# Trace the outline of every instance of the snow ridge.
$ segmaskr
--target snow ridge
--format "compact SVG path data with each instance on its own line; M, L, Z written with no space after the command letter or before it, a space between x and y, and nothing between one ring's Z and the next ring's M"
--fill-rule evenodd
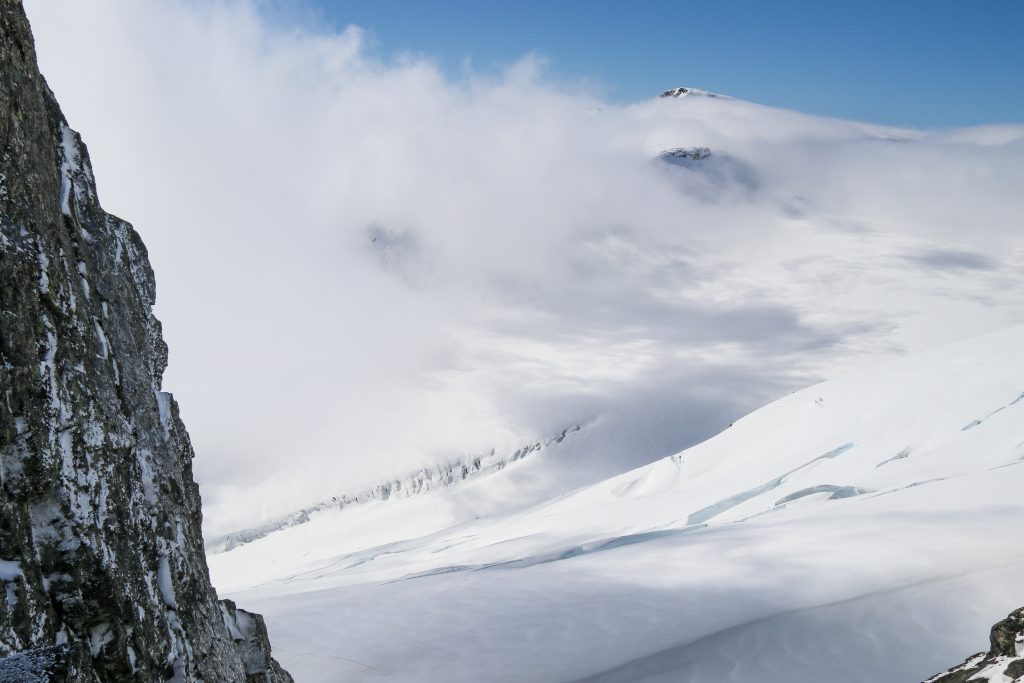
M354 495L343 494L275 519L260 526L244 529L213 537L206 541L206 554L223 553L260 539L274 532L309 522L312 514L328 510L338 510L351 506L370 502L411 497L458 484L470 479L500 471L508 466L552 445L560 443L569 435L580 430L581 426L575 425L562 430L558 435L534 442L520 448L509 454L499 456L493 449L486 455L452 460L432 467L424 467L405 476L384 482Z

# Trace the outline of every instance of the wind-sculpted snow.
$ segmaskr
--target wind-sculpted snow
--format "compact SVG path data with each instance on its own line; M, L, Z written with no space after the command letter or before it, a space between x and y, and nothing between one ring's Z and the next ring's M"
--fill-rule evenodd
M234 595L272 616L281 660L314 683L362 673L396 681L733 681L772 683L887 681L917 683L981 646L987 626L1024 601L1024 550L1014 543L1024 509L1024 401L1016 400L1024 383L1024 326L872 367L796 392L737 421L718 436L678 454L536 504L493 508L487 501L524 491L550 462L543 453L517 467L420 496L329 513L210 559L213 574ZM967 432L961 429L977 415L989 417ZM329 650L339 658L309 654Z

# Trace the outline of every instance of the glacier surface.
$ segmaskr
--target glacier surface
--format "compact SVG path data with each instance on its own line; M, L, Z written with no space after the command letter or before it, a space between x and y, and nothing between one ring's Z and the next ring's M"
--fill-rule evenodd
M528 468L544 469L545 452L488 476L419 496L315 513L308 522L209 558L219 588L266 613L281 661L301 680L486 681L919 681L983 647L988 625L1024 600L1024 551L1016 541L1024 508L1024 325L877 365L791 394L754 412L704 443L632 471L523 507L489 504L529 478ZM632 434L639 449L644 435Z

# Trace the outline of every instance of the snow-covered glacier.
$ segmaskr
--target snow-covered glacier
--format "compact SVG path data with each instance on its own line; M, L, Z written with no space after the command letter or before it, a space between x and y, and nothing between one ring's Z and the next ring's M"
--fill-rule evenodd
M161 280L159 314L174 356L164 384L140 383L153 438L174 437L180 399L196 450L178 449L202 488L205 547L219 591L265 612L276 652L301 681L921 681L983 648L988 626L1022 604L1017 529L1024 383L1018 370L1024 291L1020 188L1024 187L1024 123L925 131L812 116L686 86L638 102L620 104L546 76L531 56L504 73L451 76L426 57L386 60L355 32L283 31L253 3L160 3L160 21L142 22L133 2L84 3L28 2L50 82L90 141L106 203L138 221ZM66 229L67 278L56 278L61 250L25 251L27 292L50 299L66 284L90 342L81 364L62 358L51 335L27 363L72 378L99 362L112 388L133 386L121 353L151 333L117 336L104 273L67 250L102 233L73 225L93 175L69 128L44 141L56 181L47 208ZM159 562L148 578L156 615L172 614L188 592ZM234 643L255 643L253 625L228 602L210 614ZM192 555L200 565L198 498L188 475ZM5 554L0 579L22 581L27 564ZM0 173L0 202L17 196L18 179ZM56 420L60 447L75 437ZM945 104L978 94L958 87Z
M1024 325L872 366L789 395L739 420L704 443L651 464L525 507L488 503L543 477L544 453L483 477L421 495L314 513L306 523L210 557L211 572L221 591L266 613L281 661L302 681L865 681L918 682L983 648L989 625L1024 602L1024 551L1018 543L1024 496ZM644 434L630 435L642 450Z

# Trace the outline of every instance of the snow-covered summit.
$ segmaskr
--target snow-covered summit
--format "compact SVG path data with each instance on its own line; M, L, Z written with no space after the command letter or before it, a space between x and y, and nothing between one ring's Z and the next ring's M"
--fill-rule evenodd
M659 97L666 98L677 98L691 96L722 97L722 95L697 88L687 87L678 87L664 91Z

